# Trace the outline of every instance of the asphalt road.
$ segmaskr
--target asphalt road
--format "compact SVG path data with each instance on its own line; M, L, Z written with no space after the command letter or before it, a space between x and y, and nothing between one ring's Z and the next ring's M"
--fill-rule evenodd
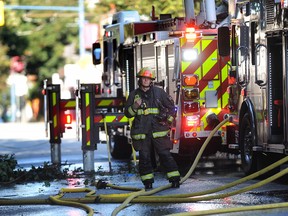
M238 194L216 199L196 201L187 201L181 204L178 199L174 199L168 203L150 203L142 201L138 203L132 203L117 214L121 216L134 215L153 216L167 215L186 212L196 213L202 210L209 210L228 209L238 207L243 207L267 204L287 203L288 193L288 186L285 179L281 179L283 180L270 183L261 187ZM30 205L16 204L17 200L49 200L50 196L57 195L62 188L89 188L95 190L94 196L109 194L108 198L116 197L120 194L128 192L111 188L101 189L97 189L93 186L89 185L85 185L85 180L90 179L86 176L58 181L51 181L49 187L43 182L30 182L6 186L1 185L0 200L9 199L17 205L0 205L0 215L10 216L19 215L35 216L66 215L87 215L86 212L79 208L55 205L32 204ZM0 126L0 150L1 154L14 154L20 166L28 169L32 165L37 166L50 161L50 145L44 131L44 123L30 123L24 124L2 123ZM221 155L218 157L212 157L201 160L198 165L195 171L178 189L167 189L154 195L167 195L171 197L175 194L185 194L199 192L219 187L244 177L237 160L229 160ZM96 176L90 177L97 181L102 180L118 186L143 188L137 172L137 168L132 161L126 161L112 160L111 166L112 170L109 167L107 152L105 144L100 144L95 152L95 166ZM62 160L71 164L68 168L73 169L78 167L82 168L82 158L81 143L76 140L74 131L68 131L63 137L61 146ZM114 210L121 205L122 201L115 201L112 203L106 200L97 199L96 203L87 204L94 210L94 215L111 215ZM257 211L239 212L218 215L246 215L250 214L259 215L288 215L288 208L264 209L265 205ZM226 190L214 193L212 194L226 194L231 192L260 182L260 179L254 179ZM156 170L154 188L160 187L168 183L163 173ZM69 193L63 198L83 198L87 193Z

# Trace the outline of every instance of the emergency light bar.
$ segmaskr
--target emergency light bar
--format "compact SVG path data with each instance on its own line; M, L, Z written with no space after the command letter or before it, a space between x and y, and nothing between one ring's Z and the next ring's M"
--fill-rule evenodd
M197 36L195 30L195 28L191 27L187 27L186 29L185 38L188 40L195 40Z

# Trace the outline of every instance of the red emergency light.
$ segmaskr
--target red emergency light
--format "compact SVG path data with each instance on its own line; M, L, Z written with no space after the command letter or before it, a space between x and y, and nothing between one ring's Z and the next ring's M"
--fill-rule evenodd
M189 128L196 127L200 125L200 120L198 115L193 115L191 116L186 116L186 129L187 127Z
M72 122L72 115L70 114L65 114L64 117L64 124L71 124Z

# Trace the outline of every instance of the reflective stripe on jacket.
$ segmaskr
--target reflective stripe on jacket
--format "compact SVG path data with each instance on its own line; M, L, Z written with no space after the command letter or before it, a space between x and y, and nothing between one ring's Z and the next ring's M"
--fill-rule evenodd
M157 117L163 113L167 115L167 122L173 122L175 114L175 107L174 102L170 95L165 92L162 88L152 86L146 93L139 88L131 92L130 92L129 96L125 105L124 113L127 118L134 118L131 129L131 135L132 139L137 140L141 140L146 138L148 134L151 134L153 138L158 138L166 136L170 131L169 124L164 125ZM132 108L135 101L139 99L139 96L142 100L142 104L137 110ZM162 108L166 108L165 109L164 113Z

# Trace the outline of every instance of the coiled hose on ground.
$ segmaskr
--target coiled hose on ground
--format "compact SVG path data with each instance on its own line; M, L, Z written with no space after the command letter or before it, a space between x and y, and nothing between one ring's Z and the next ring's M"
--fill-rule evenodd
M123 203L112 212L112 216L116 215L131 202L132 203L187 203L208 200L223 198L242 193L260 187L277 179L288 173L288 168L287 168L276 174L266 179L246 187L236 190L224 193L216 194L211 194L214 193L219 192L243 183L249 180L256 178L265 173L283 164L288 162L288 156L280 160L261 170L250 175L225 185L212 189L204 191L192 193L155 196L153 194L171 187L171 183L154 189L149 191L142 190L138 188L122 187L111 184L108 184L101 182L96 183L101 186L130 191L136 191L123 194L103 194L97 195L95 191L89 188L62 188L57 196L49 196L49 199L0 199L0 205L24 205L47 204L52 204L76 207L86 210L88 216L92 216L95 210L84 204L107 203ZM277 208L284 208L288 207L288 203L276 203L272 204L239 207L218 209L171 214L174 216L191 215L208 215L224 213L259 210ZM228 117L220 123L211 133L206 140L200 150L194 162L188 172L180 181L181 184L185 182L193 172L197 165L201 157L201 156L210 140L219 128L229 121ZM88 193L82 198L63 198L65 193Z

